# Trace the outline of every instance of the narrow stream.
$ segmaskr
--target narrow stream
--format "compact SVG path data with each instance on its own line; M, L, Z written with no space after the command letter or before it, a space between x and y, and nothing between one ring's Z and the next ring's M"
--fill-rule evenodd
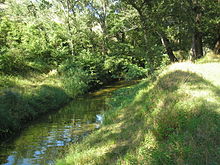
M100 127L103 119L101 114L107 109L106 98L110 97L111 92L119 88L129 86L135 83L133 82L128 83L122 82L117 83L109 86L96 92L89 94L85 97L76 99L67 106L59 110L43 116L39 119L30 124L30 126L25 129L16 137L12 140L0 144L0 164L7 165L31 165L54 164L57 157L61 155L64 151L68 144L77 142L81 140L81 139Z

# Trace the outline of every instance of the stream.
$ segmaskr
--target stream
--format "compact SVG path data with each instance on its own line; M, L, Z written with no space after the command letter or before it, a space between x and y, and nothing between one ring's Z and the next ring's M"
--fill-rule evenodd
M68 149L68 144L79 142L84 137L88 135L93 131L100 128L103 120L103 112L108 109L106 102L106 98L110 97L112 91L120 88L129 86L134 84L136 82L125 82L121 81L92 93L82 97L75 99L68 105L61 109L57 111L53 111L45 115L42 115L39 119L34 121L18 135L12 139L7 141L0 144L0 164L7 165L40 165L45 164L50 165L54 164L56 159L64 154L64 151Z

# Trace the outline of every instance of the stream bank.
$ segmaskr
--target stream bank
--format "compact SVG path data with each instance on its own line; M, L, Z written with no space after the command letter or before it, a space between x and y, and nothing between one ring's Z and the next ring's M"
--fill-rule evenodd
M54 164L54 159L58 157L64 153L65 147L69 144L78 142L93 131L99 128L102 121L102 113L108 108L106 104L106 100L111 94L111 92L117 89L134 84L136 82L118 82L112 85L107 86L104 88L97 91L76 99L68 105L60 110L51 112L32 122L28 127L21 131L20 135L9 141L1 144L0 155L0 164L10 165L13 164L17 165L36 164Z

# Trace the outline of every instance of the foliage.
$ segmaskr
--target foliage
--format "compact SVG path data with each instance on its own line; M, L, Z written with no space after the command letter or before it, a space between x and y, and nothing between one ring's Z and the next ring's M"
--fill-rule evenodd
M88 89L88 85L90 80L89 77L88 73L80 68L74 67L73 68L69 68L68 70L63 73L65 73L62 79L63 79L64 88L69 95L70 96L74 97L80 94L84 94Z
M10 74L21 73L23 72L24 73L28 71L28 69L30 69L27 65L25 58L22 53L21 50L14 48L15 49L11 49L6 53L1 55L0 58L0 69L2 73Z
M140 79L144 77L146 77L147 70L145 69L143 69L143 68L133 64L130 64L126 66L127 72L125 72L124 78L126 79L124 80L129 80Z
M137 12L142 25L143 33L142 33L145 38L150 38L153 36L164 41L165 38L168 42L167 43L163 42L162 43L157 42L157 44L162 44L169 54L170 56L174 57L172 53L175 50L190 51L190 49L201 49L203 46L203 39L205 42L206 46L211 45L212 49L217 39L219 31L218 25L219 15L217 11L220 6L218 0L212 1L207 0L197 1L190 1L186 0L182 1L170 0L166 1L162 0L152 1L146 1L142 0L138 1L126 0L122 0L133 7ZM202 49L200 54L202 56ZM198 54L196 56L194 53L196 59ZM152 42L151 38L150 43ZM210 40L208 39L213 38ZM147 45L147 39L146 42Z
M111 81L119 79L123 79L127 80L138 79L142 78L146 76L147 70L143 68L132 62L132 58L126 57L128 58L118 58L114 56L110 57L100 54L95 54L91 52L87 51L82 51L77 57L73 57L69 59L61 65L59 71L62 76L63 74L63 80L67 93L77 95L76 91L80 91L79 95L85 92L96 88Z

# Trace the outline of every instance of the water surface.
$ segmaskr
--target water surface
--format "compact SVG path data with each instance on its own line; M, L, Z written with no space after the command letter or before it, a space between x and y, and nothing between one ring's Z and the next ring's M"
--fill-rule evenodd
M106 98L110 96L111 91L116 90L116 89L134 84L134 82L127 83L123 82L119 82L113 85L107 86L105 88L93 93L87 95L81 98L76 99L67 106L59 110L46 115L41 116L38 120L33 122L16 137L12 140L0 144L0 164L9 165L14 165L49 164L53 164L57 157L63 154L68 144L78 142L84 137L100 127L103 119L102 114L107 108L106 102Z

